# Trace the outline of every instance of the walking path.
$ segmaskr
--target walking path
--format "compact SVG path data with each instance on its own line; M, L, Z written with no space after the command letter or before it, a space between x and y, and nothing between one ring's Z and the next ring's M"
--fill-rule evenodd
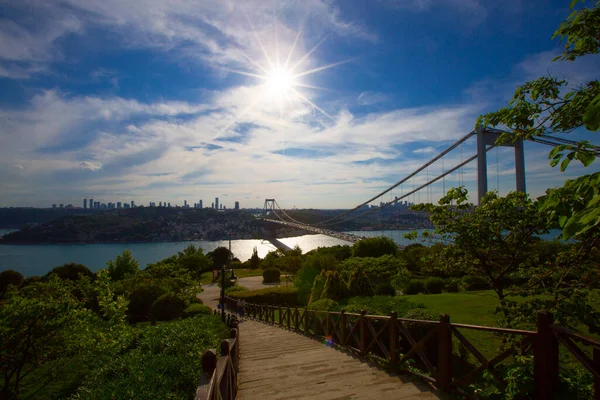
M315 340L284 329L249 320L245 320L240 323L240 368L238 378L238 399L243 400L313 399L317 400L368 399L384 400L389 399L439 399L428 386L415 378L404 376L393 376L348 353L329 347Z

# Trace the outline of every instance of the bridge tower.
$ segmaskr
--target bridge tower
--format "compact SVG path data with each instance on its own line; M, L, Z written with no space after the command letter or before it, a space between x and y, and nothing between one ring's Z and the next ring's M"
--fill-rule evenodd
M266 217L269 211L270 211L274 210L275 206L275 199L265 199L263 210L263 217Z
M478 197L479 203L488 191L487 168L486 146L490 145L494 145L501 133L479 127L477 130L477 151L478 173ZM516 188L517 192L526 192L525 181L525 167L523 145L523 141L520 139L514 142L502 144L501 146L514 147L516 180Z

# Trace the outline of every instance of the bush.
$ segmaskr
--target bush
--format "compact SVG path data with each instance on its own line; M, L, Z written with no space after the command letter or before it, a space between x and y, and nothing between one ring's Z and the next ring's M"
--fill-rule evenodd
M302 305L298 303L297 289L290 287L275 287L271 288L268 288L257 290L230 293L230 298L243 299L249 303L260 304L264 304L286 306L295 306Z
M158 325L141 327L140 337L135 348L127 350L100 368L94 369L85 379L72 398L74 400L117 399L186 399L192 397L197 387L199 378L202 374L201 353L210 348L218 348L221 340L229 337L229 331L217 316L202 316Z
M404 288L404 294L408 295L412 295L416 294L423 293L426 291L424 282L420 280L410 280L406 285Z
M183 311L183 316L184 318L191 317L198 315L209 315L213 314L213 310L208 306L201 304L192 304Z
M266 268L263 272L263 281L266 283L272 283L279 282L281 273L278 267L270 267Z
M152 306L152 315L155 320L160 321L169 321L181 317L186 307L186 301L174 293L166 293L157 299Z
M165 293L165 290L157 286L146 284L136 287L129 296L129 302L127 314L131 322L141 322L149 320L154 302Z
M427 293L432 294L440 294L445 287L446 283L445 282L442 278L438 278L434 277L432 278L428 278L425 282L424 286Z
M485 290L491 288L487 281L483 278L475 275L467 275L462 278L462 285L464 290L469 291Z
M16 287L20 287L24 282L24 278L22 274L16 271L12 270L7 270L0 272L0 294L3 294L7 289L10 284Z
M81 276L92 278L94 277L94 273L93 273L84 265L76 263L68 263L53 269L43 277L46 278L53 274L57 275L60 279L65 280L69 280L74 281L79 280Z
M398 247L391 238L381 236L383 237L378 237L363 239L353 245L353 257L380 257L386 255L396 255Z
M449 278L446 282L446 284L444 290L449 293L453 293L461 291L460 290L460 279L456 278Z
M340 308L339 304L335 301L330 299L321 299L310 304L308 307L309 310L320 311L338 311Z
M232 293L246 291L250 290L249 289L243 286L235 285L226 289L225 290L225 294L228 295Z
M325 298L335 300L339 300L345 297L348 291L346 284L342 279L340 275L337 271L322 271L321 275L325 275L325 284L320 298L323 299Z
M368 314L377 315L390 315L392 311L396 311L398 316L401 317L409 311L415 308L424 307L422 304L412 301L407 298L403 297L377 296L372 296L368 297L355 297L348 299L348 304L343 307L348 313L358 313L362 310L366 310Z
M385 284L380 284L376 289L376 294L382 296L395 296L396 294L396 290L392 285L388 283L383 283Z

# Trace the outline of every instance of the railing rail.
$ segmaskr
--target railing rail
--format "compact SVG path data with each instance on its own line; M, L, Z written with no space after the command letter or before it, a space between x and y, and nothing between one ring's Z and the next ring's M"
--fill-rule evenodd
M559 345L564 346L594 377L595 398L600 400L600 342L554 325L552 313L539 312L536 331L451 323L449 315L441 315L439 321L434 321L398 318L395 312L389 316L369 315L364 311L357 313L316 311L294 307L267 305L248 303L245 312L251 318L294 331L325 341L329 345L342 347L363 357L373 355L386 361L389 366L395 368L403 367L407 372L425 379L444 391L455 391L466 396L464 389L476 381L486 370L490 370L508 358L518 353L533 355L535 391L535 399L554 399L558 389ZM498 352L491 357L485 355L464 335L462 331L483 331L495 334L502 338L517 337L516 345L504 345L499 347ZM453 368L453 340L461 344L476 361L474 368L459 375ZM237 300L226 297L226 306L235 311ZM591 357L575 343L592 348ZM408 366L409 360L416 364L416 368Z
M237 392L237 375L239 368L239 354L240 348L238 324L237 318L233 315L227 313L226 318L226 323L230 330L230 338L221 341L219 351L220 357L217 358L216 350L212 349L205 351L202 357L202 364L203 374L201 382L197 389L196 393L195 400L232 400L236 398Z

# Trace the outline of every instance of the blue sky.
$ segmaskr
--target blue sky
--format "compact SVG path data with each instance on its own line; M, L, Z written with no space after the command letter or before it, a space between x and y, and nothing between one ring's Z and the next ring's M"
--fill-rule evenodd
M550 39L559 23L569 14L568 1L414 0L191 1L179 0L21 0L0 2L0 206L47 206L54 203L81 205L81 198L114 201L193 203L202 198L208 206L217 196L230 208L237 199L243 207L261 206L265 197L275 197L283 207L351 207L400 179L473 128L476 116L504 105L517 84L549 73L580 82L598 78L599 57L586 57L575 63L551 63L561 44ZM546 147L530 144L526 145L527 189L534 196L584 171L577 165L562 174L548 166ZM515 188L511 148L489 152L489 187L504 193ZM398 196L473 154L475 144L470 142L408 183L387 195L383 201ZM447 188L463 183L475 194L475 165L471 165L408 201L434 201ZM573 139L594 138L587 132L578 132Z

